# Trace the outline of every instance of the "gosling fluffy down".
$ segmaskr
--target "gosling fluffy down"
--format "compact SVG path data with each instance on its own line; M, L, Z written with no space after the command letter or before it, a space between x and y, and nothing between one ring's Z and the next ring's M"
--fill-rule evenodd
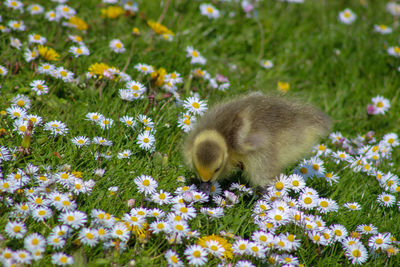
M306 105L276 97L257 95L251 95L216 105L200 118L185 140L183 154L188 165L195 170L203 182L214 181L226 176L236 168L241 168L253 186L266 186L289 165L307 155L319 138L326 136L330 132L331 121L328 116L316 108Z

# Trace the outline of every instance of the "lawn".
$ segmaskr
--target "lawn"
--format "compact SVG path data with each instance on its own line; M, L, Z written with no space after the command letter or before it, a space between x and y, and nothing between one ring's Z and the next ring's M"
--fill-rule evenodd
M399 261L400 155L398 134L400 129L399 87L400 49L398 40L400 4L388 1L266 0L253 1L235 0L192 1L188 0L88 1L27 1L7 0L0 3L0 261L6 266L24 265L123 266L256 266L272 265L301 266L338 266L356 264L368 266L395 266ZM185 136L206 109L221 101L256 92L283 97L316 106L333 119L332 133L318 143L308 157L291 166L262 194L238 172L207 189L185 164L181 152Z

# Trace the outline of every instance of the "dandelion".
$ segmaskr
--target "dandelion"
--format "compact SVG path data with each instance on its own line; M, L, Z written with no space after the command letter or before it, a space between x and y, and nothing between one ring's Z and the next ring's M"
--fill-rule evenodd
M123 53L127 50L124 47L124 46L120 40L118 39L112 39L114 40L110 41L109 46L113 52L118 53Z
M45 46L39 45L37 48L39 55L44 59L48 61L58 61L60 57L60 55L52 48Z
M287 82L278 81L277 86L277 88L280 92L285 93L288 91L289 91L290 87L290 84Z
M165 26L159 23L152 20L148 20L147 23L152 29L156 34L163 35L163 34L174 35L174 33Z
M351 24L355 21L357 17L355 13L354 13L348 8L339 13L339 21L342 23L347 24Z

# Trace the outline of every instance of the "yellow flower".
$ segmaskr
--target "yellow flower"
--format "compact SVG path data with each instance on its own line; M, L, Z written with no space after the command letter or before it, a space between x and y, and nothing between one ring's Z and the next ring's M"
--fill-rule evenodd
M278 85L278 90L284 93L286 93L290 88L290 84L286 82L282 82L278 81L277 87Z
M77 16L73 16L69 19L69 23L75 26L78 30L82 30L82 31L87 29L88 27L88 26L85 21L84 21L78 17Z
M72 171L72 173L71 174L78 178L82 178L82 172L76 171Z
M107 17L113 19L117 18L125 12L124 9L118 6L108 6L107 9L101 9L101 13L103 18Z
M159 23L152 20L148 20L147 22L150 27L152 28L155 33L160 35L164 34L175 35L173 32L163 25Z
M37 48L40 55L42 57L46 60L49 61L55 61L59 60L60 55L53 49L46 46L39 45Z
M165 76L167 73L165 69L163 68L159 68L161 69L155 70L155 71L151 73L151 78L153 79L154 83L154 85L158 87L163 85Z
M139 29L136 27L135 26L132 30L132 33L135 35L140 35L141 34Z
M100 80L103 76L104 72L110 68L107 64L103 63L95 63L89 66L89 70L90 74L94 75L98 75L98 77Z
M217 242L223 247L225 251L224 251L223 255L225 259L233 259L233 255L232 244L231 244L225 239L219 236L212 234L213 235L205 236L203 237L198 239L197 244L203 247L206 247L206 242L212 240Z

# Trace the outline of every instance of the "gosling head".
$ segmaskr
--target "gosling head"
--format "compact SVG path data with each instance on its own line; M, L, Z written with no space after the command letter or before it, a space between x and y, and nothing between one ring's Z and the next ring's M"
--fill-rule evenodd
M193 164L198 174L203 182L206 182L216 180L222 173L226 165L228 157L228 151L226 142L224 138L221 134L214 130L204 130L198 134L195 138L193 145L192 156Z

